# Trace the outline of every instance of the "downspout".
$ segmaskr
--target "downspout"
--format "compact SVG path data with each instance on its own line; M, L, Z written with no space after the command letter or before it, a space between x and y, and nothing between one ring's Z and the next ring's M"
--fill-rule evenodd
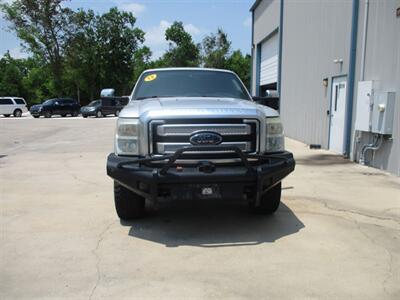
M253 85L254 74L253 76L255 58L254 55L255 48L254 47L254 10L252 10L251 13L251 51L252 57L250 69L250 89L252 97L254 94L255 96L254 90L255 82Z
M284 5L284 0L281 0L280 3L280 12L279 31L279 48L278 67L278 81L277 86L279 101L281 101L280 97L281 95L281 89L282 83L281 85L282 63L282 58L283 30L283 25ZM282 105L279 105L279 109L281 106Z
M365 0L364 13L363 33L362 46L361 60L360 79L362 81L364 81L365 63L366 50L367 32L368 23L369 5L369 0Z
M347 83L347 93L346 97L347 101L346 104L346 116L345 147L346 151L345 156L350 157L351 139L352 120L353 110L354 91L355 73L357 48L358 15L359 0L353 0L352 5L352 20L351 31L350 46L349 69Z
M366 52L367 30L368 26L369 4L369 0L365 0L364 5L364 11L363 30L362 45L361 52L360 81L364 81L365 79L365 62ZM355 161L357 155L357 151L355 151L357 142L361 140L361 131L356 131L355 134L353 141L353 151L352 160ZM361 163L361 159L360 157L360 161Z

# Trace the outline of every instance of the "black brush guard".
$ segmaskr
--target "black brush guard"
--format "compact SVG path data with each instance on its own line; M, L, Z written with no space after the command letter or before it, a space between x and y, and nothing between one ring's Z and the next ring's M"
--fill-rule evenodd
M195 191L200 187L211 185L220 187L219 197L226 198L241 198L245 195L252 195L251 199L258 205L260 197L294 170L295 162L292 153L284 151L275 153L255 154L244 153L237 146L191 146L179 149L173 154L154 157L137 157L137 158L118 156L114 154L109 155L107 161L107 174L123 186L148 199L154 203L161 199L170 198L175 199L188 197L189 198L195 197ZM229 151L235 153L240 160L233 164L214 163L209 160L200 161L194 164L180 164L176 161L183 157L185 153L200 151Z

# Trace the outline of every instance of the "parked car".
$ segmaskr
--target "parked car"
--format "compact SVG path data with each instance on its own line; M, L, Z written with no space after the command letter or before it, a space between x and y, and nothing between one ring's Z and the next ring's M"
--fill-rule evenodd
M68 114L74 117L79 116L80 106L76 100L68 98L57 98L55 99L49 99L43 102L42 104L34 105L30 108L30 112L33 117L38 118L41 116L48 118L52 117L54 115L60 115L65 118Z
M121 111L117 123L114 152L109 155L107 161L107 173L114 181L114 200L117 213L120 219L129 219L140 217L144 211L146 202L157 206L157 201L172 200L205 199L220 199L239 200L247 202L252 210L258 213L271 214L278 209L281 197L281 181L295 169L295 163L292 153L285 151L283 129L278 110L259 104L251 96L236 74L230 71L200 68L172 68L148 70L141 75L134 89L129 104Z
M15 117L21 117L23 112L24 113L28 111L26 102L23 98L19 97L0 97L0 115L4 115L6 117L10 117L8 116L13 115Z
M81 107L81 113L84 118L91 116L101 117L109 115L113 115L118 116L120 112L126 104L121 97L106 97L101 99L93 101L86 106Z

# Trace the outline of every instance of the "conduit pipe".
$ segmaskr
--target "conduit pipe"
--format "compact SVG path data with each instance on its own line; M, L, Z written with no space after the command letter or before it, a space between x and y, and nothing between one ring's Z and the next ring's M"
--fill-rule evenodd
M359 162L363 165L368 165L369 162L366 161L366 155L367 151L373 151L373 152L377 151L381 147L383 140L383 136L381 135L377 135L377 137L374 143L368 144L363 146Z

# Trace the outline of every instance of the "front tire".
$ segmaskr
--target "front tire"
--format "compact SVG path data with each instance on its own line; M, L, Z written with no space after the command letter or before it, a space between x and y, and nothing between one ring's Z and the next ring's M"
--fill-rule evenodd
M35 118L39 118L41 116L32 116Z
M20 109L16 109L13 113L14 117L21 117L22 115L22 111Z
M10 114L4 114L4 117L8 118L9 116L10 118Z
M262 214L272 214L276 212L280 204L281 196L281 183L279 183L263 195L261 197L260 202L258 206L253 205L252 203L252 209L255 213Z
M144 215L145 203L145 198L140 196L137 194L127 189L114 181L114 198L116 210L118 217L122 220L130 220L138 218Z
M99 118L103 116L102 112L100 110L96 112L96 117Z

